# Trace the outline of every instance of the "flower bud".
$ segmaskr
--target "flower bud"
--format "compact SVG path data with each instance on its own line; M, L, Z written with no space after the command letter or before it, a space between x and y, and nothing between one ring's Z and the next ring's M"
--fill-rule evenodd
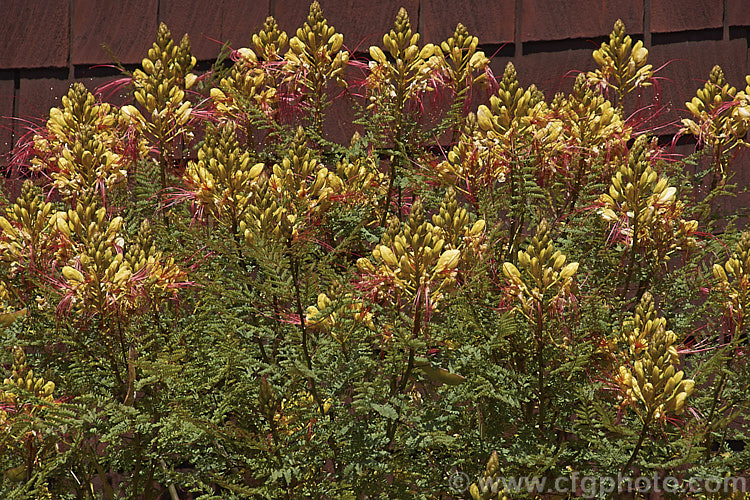
M714 264L713 269L713 273L715 277L719 280L727 282L729 281L725 271L723 267L719 264Z
M371 46L369 50L371 56L377 63L382 64L386 64L386 56L380 48L376 46Z
M486 224L484 219L478 219L473 225L469 232L471 236L477 236L481 234L484 230Z
M477 120L479 125L482 130L487 131L493 129L492 114L486 105L480 105L477 112Z
M435 274L439 273L447 269L454 269L458 264L460 256L460 251L456 249L452 249L454 250L449 250L443 253L440 257L435 268Z
M509 262L505 262L503 265L503 273L506 277L506 278L510 279L514 281L520 281L520 273L516 267L516 266Z
M383 261L390 267L394 268L398 266L398 261L390 248L384 245L381 245L378 247L380 251L380 255Z
M62 269L62 274L68 281L80 283L84 281L84 277L82 273L76 269L69 266L64 266Z
M426 44L421 50L419 54L420 58L425 60L432 56L435 52L436 47L432 44Z
M341 48L343 44L343 35L339 33L335 33L329 40L329 42L331 46L331 51L334 52L338 52Z
M573 276L577 272L579 265L576 261L572 263L570 263L563 268L560 273L561 280L565 280Z

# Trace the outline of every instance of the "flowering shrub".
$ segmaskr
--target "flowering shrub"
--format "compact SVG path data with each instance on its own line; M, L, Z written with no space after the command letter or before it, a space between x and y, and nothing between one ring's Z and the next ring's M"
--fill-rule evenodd
M678 134L696 136L697 154L670 162L656 135L622 111L630 98L654 95L653 72L644 43L630 39L621 21L593 56L599 69L576 77L570 93L546 96L533 85L523 89L512 63L496 79L477 40L461 23L446 42L423 45L403 8L368 60L355 57L315 1L302 28L288 35L269 17L258 34L205 74L197 72L187 36L177 43L163 23L141 66L128 75L132 101L118 108L76 83L23 149L31 154L15 166L27 177L16 200L5 201L0 220L0 319L6 376L0 394L2 496L6 498L401 498L502 497L511 493L491 490L486 479L504 476L663 475L687 482L694 475L738 476L750 468L750 448L736 449L747 438L750 374L744 314L749 302L750 233L738 231L733 213L720 228L716 198L732 191L731 160L747 143L749 89L736 91L717 66L687 108ZM358 116L344 145L329 140L330 104L345 94L351 98ZM458 472L471 480L460 488L450 479ZM708 167L695 175L685 166L698 162Z

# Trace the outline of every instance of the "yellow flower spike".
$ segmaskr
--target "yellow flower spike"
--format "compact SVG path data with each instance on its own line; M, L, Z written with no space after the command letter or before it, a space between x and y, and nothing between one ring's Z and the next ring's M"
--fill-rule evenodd
M331 80L345 86L346 82L342 77L344 67L348 64L349 58L348 52L340 50L343 44L343 37L335 32L335 28L328 26L328 22L324 17L318 2L313 2L310 7L309 14L303 26L297 30L297 34L289 41L290 49L285 56L287 64L284 66L285 80L308 101L313 109L313 115L314 125L318 131L322 133L322 115L324 103L327 98L325 92L326 87Z
M31 264L33 256L37 266L49 265L66 251L67 245L57 230L57 214L52 212L52 204L44 200L41 190L32 181L28 180L23 183L20 194L15 202L4 209L4 216L0 218L0 225L3 237L0 241L0 261L4 261L8 267L10 277L25 271L26 267ZM48 263L43 263L43 259L49 259Z
M739 92L727 82L721 67L717 65L712 70L703 88L697 90L695 97L685 104L692 116L682 120L683 128L680 133L695 135L700 143L704 144L713 155L713 171L712 188L725 180L727 164L737 146L745 145L744 138L750 127L750 114L746 113L745 107L748 101L748 92Z
M122 139L124 135L124 126L118 117L119 113L113 112L110 105L105 103L97 103L93 95L87 91L83 85L77 83L72 86L62 100L63 108L51 108L48 122L46 138L36 137L34 143L34 152L37 156L31 163L40 167L51 167L50 175L59 192L67 199L80 196L89 196L97 191L97 186L103 184L108 189L125 180L126 165L129 160L115 152L125 149Z
M365 273L378 275L385 278L374 286L383 294L396 290L405 295L401 300L410 301L419 296L425 297L428 289L430 303L416 301L422 307L436 308L448 290L456 284L455 270L467 265L463 258L463 249L467 241L473 244L474 239L458 239L456 245L460 248L452 248L446 237L443 229L425 220L424 209L421 202L418 198L412 205L408 220L402 223L394 215L390 220L388 227L381 237L381 243L375 246L372 253L375 260L386 263L377 268L361 258L358 262L358 268ZM461 220L461 216L455 219L450 215L446 220ZM470 228L464 224L462 232L467 232ZM460 210L455 209L453 214L459 214Z
M578 269L578 263L569 263L563 267L566 257L562 252L555 250L547 222L543 220L538 224L536 236L531 237L528 246L518 252L518 263L522 271L510 262L503 263L503 273L512 285L509 291L518 308L534 329L539 325L545 325L542 312L562 301L566 301L571 292L573 277ZM560 346L555 339L556 333L548 330L549 338L556 345ZM536 337L537 343L545 340L540 337ZM567 340L561 339L563 346Z
M543 94L532 85L527 89L522 89L519 84L515 68L512 63L508 63L496 94L490 97L490 106L478 110L477 117L482 130L488 133L488 138L507 140L511 135L520 134L533 136L536 131L533 125L534 118L540 117L546 109L546 105Z
M249 208L248 203L253 191L254 183L263 169L263 164L257 164L250 168L250 153L241 149L232 124L228 123L217 130L211 127L207 131L206 139L198 153L198 162L188 162L184 178L197 202L215 216L220 222L234 231L238 229L239 222L244 219Z
M441 43L439 47L434 47L434 53L440 56L445 67L450 81L454 88L457 99L463 98L466 94L469 86L473 83L479 83L483 81L484 74L474 77L475 72L482 71L488 66L489 60L482 51L477 51L478 39L470 35L464 26L459 23L452 37Z
M620 355L624 358L620 363L618 381L623 392L631 391L638 396L638 400L629 402L643 418L645 422L665 418L668 411L679 415L683 410L685 398L692 392L693 380L684 380L684 372L676 370L679 359L675 346L678 337L674 332L666 330L666 321L662 318L656 318L653 308L653 299L649 293L645 293L633 318L624 322L621 337L625 344L625 348ZM630 382L630 366L632 366L634 377Z
M175 44L170 31L162 22L157 30L157 38L142 63L143 70L137 70L133 72L134 96L136 101L142 108L143 123L139 123L140 129L150 146L157 145L162 155L159 162L161 171L161 180L164 185L168 150L163 146L172 142L179 136L191 137L191 128L187 125L190 117L190 103L186 99L185 89L193 85L197 79L191 72L197 61L191 54L189 38L185 35L179 43ZM128 110L129 117L135 115Z
M668 178L659 178L657 173L651 166L654 144L644 135L637 138L628 155L627 162L623 160L612 179L607 194L600 195L599 200L601 204L600 215L611 224L618 223L617 229L629 243L630 249L634 246L653 252L658 264L663 264L669 260L674 251L691 248L694 244L691 229L695 227L694 221L685 221L679 218L685 209L684 204L676 199L677 188L670 186ZM627 221L627 225L622 225L620 221Z
M587 74L590 81L605 88L613 88L617 94L617 104L621 108L623 99L632 92L641 87L649 86L653 74L652 65L647 64L648 51L640 40L634 44L630 36L626 34L625 27L621 20L617 20L609 37L609 41L601 44L600 48L593 52L593 58L600 68Z
M627 140L630 134L630 129L625 126L621 110L613 107L590 83L583 74L579 74L573 87L573 92L566 97L557 99L552 103L551 108L565 118L565 122L571 126L566 132L588 156L595 158L603 151L619 150L623 141Z
M263 27L260 32L252 36L252 42L256 53L265 61L275 61L280 59L280 55L287 49L289 40L286 32L279 30L278 25L273 17L268 17L265 21Z
M433 90L429 85L430 78L439 70L438 65L433 59L436 49L429 44L421 49L418 46L419 34L412 32L410 21L406 10L401 8L397 14L393 29L383 36L384 49L390 53L392 62L387 59L383 50L373 47L369 50L374 60L371 64L371 71L367 78L368 98L371 102L368 108L373 108L376 104L392 102L395 107L397 116L405 111L409 102L424 93ZM396 134L400 129L400 125L396 124Z

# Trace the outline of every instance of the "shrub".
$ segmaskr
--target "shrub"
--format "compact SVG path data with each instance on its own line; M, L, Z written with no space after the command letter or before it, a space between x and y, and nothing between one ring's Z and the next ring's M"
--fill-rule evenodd
M750 376L744 317L750 298L750 235L736 228L737 214L719 215L715 199L733 192L730 165L748 130L750 90L731 87L718 66L690 103L678 134L694 136L701 147L696 155L673 162L652 129L624 115L634 95L651 96L653 71L642 43L631 40L620 21L593 56L600 69L576 77L571 93L546 96L534 86L521 87L512 63L496 80L476 39L461 24L445 43L421 45L404 9L368 61L352 56L315 1L303 26L290 36L270 17L248 47L234 50L207 73L197 75L187 36L177 44L164 24L140 68L128 75L132 102L117 108L75 83L24 148L31 155L16 166L27 176L17 200L7 202L0 223L0 294L7 377L1 391L3 496L10 498L306 498L502 497L519 491L492 491L490 479L517 476L673 476L684 485L693 476L738 476L750 467L750 450L729 452L729 447L746 439ZM337 100L351 104L357 117L347 144L329 141L330 107Z

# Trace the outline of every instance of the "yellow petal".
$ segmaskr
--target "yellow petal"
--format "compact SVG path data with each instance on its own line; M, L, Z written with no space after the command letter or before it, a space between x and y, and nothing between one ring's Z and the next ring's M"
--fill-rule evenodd
M381 257L384 262L389 266L393 268L398 267L398 261L390 248L384 245L380 245L379 248Z
M253 179L257 178L262 172L264 168L264 164L262 163L257 163L250 169L249 174L249 178Z
M435 273L439 273L447 269L454 269L458 264L460 256L460 252L457 248L452 250L449 250L443 253L440 257L435 268Z
M76 269L69 266L64 266L62 269L62 274L68 281L77 282L79 283L84 281L84 277L82 273Z
M579 265L576 261L565 266L562 270L560 274L561 279L565 280L573 276L577 272Z

